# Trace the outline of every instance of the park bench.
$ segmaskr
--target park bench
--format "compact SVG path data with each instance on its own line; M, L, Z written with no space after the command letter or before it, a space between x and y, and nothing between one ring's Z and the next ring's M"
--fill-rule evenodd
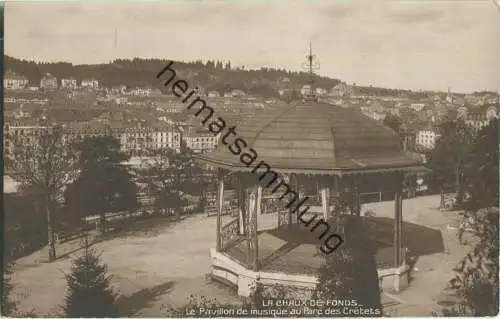
M56 243L60 244L79 238L86 236L84 235L92 228L86 227L79 227L81 228L73 229L67 229L59 231L54 232L54 238L56 242Z

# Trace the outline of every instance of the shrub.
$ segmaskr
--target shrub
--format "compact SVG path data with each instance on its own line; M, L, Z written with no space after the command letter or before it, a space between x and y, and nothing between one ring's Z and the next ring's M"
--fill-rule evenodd
M221 317L278 317L282 316L289 317L293 306L276 306L276 300L288 300L290 289L284 286L276 285L265 290L262 284L253 284L250 288L252 292L248 298L244 298L239 304L227 303L222 303L214 298L209 299L203 296L189 295L188 302L180 307L175 308L171 307L166 307L166 311L162 314L169 317L193 317L198 318ZM222 308L225 313L218 313ZM213 311L210 313L202 309Z
M7 317L12 316L16 309L16 305L12 302L9 299L9 294L11 290L12 286L10 283L10 275L12 271L12 268L10 264L4 266L3 278L2 283L2 293L1 310L1 314L3 317Z
M332 254L327 256L327 262L319 269L318 284L312 298L318 300L337 300L356 301L357 305L351 305L369 311L365 315L373 316L382 315L382 309L380 297L380 290L375 258L375 248L368 235L369 231L364 224L362 217L354 216L347 216L344 228L345 245Z
M82 256L76 259L73 263L70 274L66 276L68 291L63 309L68 317L120 317L116 300L116 296L111 287L111 276L107 274L107 269L106 265L102 264L99 256L90 247L85 239Z

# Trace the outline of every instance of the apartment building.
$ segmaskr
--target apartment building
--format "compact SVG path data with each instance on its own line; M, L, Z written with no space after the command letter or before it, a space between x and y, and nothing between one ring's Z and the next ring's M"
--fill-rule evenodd
M64 142L68 143L80 141L86 137L109 136L113 136L120 141L122 151L126 152L132 155L141 154L148 150L155 150L169 148L178 152L180 151L181 137L180 132L171 126L164 126L143 128L135 127L126 128L107 125L102 125L99 127L91 127L83 123L73 123L75 124L62 125ZM13 149L8 137L14 135L23 137L27 143L35 142L36 133L44 129L49 129L54 126L26 125L21 125L20 123L4 124L4 151L7 157L12 155Z
M419 130L416 135L416 146L419 146L428 149L433 149L435 146L436 142L440 135L434 130L432 129L422 129L424 130Z
M165 127L159 128L154 130L153 137L153 149L164 149L169 148L175 150L176 152L180 152L181 136L180 132L172 127Z
M49 129L52 127L39 125L31 121L23 121L22 123L18 122L13 125L6 123L3 128L4 139L3 137L4 156L10 159L14 151L14 147L13 140L22 141L22 143L36 143L36 136L43 130Z
M460 119L464 121L466 125L472 129L476 133L489 124L490 121L495 118L498 118L499 114L498 109L498 104L488 104L480 106L474 107L470 107L462 106L457 109L457 120Z
M62 88L71 89L75 89L78 87L76 78L70 77L69 78L65 78L61 79L61 86Z
M84 88L96 90L100 89L99 88L99 81L93 78L89 79L85 79L81 81L81 87Z
M189 133L185 135L184 134L183 139L188 147L196 153L203 153L210 152L214 150L218 144L219 136L214 136L208 133Z
M9 69L5 72L4 79L3 84L4 82L4 89L14 90L18 90L23 89L29 84L29 80L24 76L13 72L13 71Z
M352 86L349 85L343 82L341 82L335 86L331 89L330 94L334 97L342 97L349 96L353 94L353 91Z
M47 73L41 78L40 83L40 88L46 91L53 91L57 90L58 86L58 83L57 78L50 73Z

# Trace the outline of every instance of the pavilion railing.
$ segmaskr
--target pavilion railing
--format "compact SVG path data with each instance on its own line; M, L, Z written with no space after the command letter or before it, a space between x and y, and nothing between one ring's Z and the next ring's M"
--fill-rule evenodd
M222 225L220 236L221 244L221 248L222 250L226 249L233 244L239 239L239 222L238 218L236 218L223 226Z
M278 210L278 215L277 213L278 219L278 229L283 227L289 223L289 216L288 218L289 211L287 210Z
M366 192L364 193L360 193L359 196L359 200L361 204L376 202L381 202L382 200L382 192Z
M319 195L308 195L309 199L308 198L307 204L310 206L321 206L322 204L321 196Z
M238 206L236 201L234 200L226 200L223 207L222 211L222 215L238 216ZM212 201L207 204L205 210L207 214L207 217L216 216L217 214L217 207L215 201Z

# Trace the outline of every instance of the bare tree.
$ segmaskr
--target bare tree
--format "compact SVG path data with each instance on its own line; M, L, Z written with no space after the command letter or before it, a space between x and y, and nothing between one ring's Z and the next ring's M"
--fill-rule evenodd
M10 159L6 165L7 170L12 174L12 178L21 184L21 187L34 187L43 200L43 205L38 206L46 209L49 252L49 262L55 261L56 257L53 229L53 223L51 215L63 188L71 181L75 178L78 172L75 168L76 158L75 153L71 150L71 146L65 136L62 127L58 126L38 127L27 134L12 134L5 137L11 143L10 154Z

